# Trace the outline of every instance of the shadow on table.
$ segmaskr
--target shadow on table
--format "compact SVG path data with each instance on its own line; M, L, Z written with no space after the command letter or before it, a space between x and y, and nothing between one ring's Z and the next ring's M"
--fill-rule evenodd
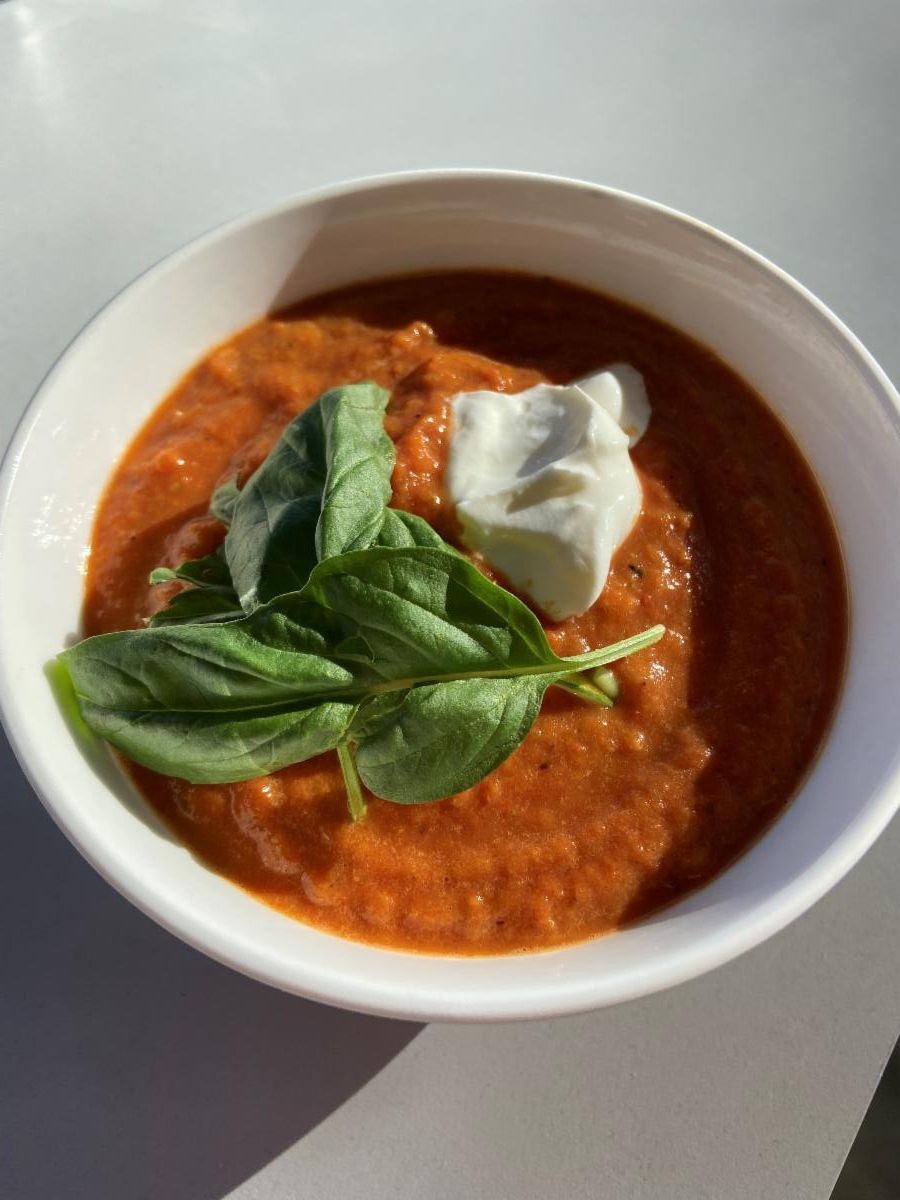
M0 978L0 1194L7 1200L47 1200L76 1195L102 1200L141 1196L181 1200L218 1200L334 1111L409 1043L422 1026L350 1014L290 997L246 979L182 945L125 902L88 867L54 827L29 788L0 733L3 867L0 876L2 974Z
M831 1200L896 1200L900 1193L900 1145L897 1140L900 1127L900 1043L887 1066L833 1191Z

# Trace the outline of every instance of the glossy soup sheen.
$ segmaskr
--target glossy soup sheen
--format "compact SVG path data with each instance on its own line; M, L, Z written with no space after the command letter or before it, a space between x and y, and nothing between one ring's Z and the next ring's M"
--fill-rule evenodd
M784 806L810 767L832 712L842 672L846 634L845 583L836 538L815 483L794 445L757 395L708 351L666 325L619 302L548 279L497 273L455 272L378 281L321 296L259 322L216 349L188 374L147 423L115 472L98 513L91 555L85 613L87 634L139 626L178 586L149 587L148 571L211 551L225 532L205 511L215 485L238 469L244 479L267 453L286 422L330 386L370 378L393 391L386 425L397 447L393 504L424 516L450 541L458 531L441 484L448 443L448 396L477 388L514 392L544 380L565 382L618 360L644 372L652 407L651 427L633 452L643 487L643 513L615 558L607 587L589 612L546 628L556 651L571 655L663 622L669 631L661 642L616 667L621 693L615 709L603 711L551 688L535 727L512 757L476 788L432 805L407 807L372 798L364 821L351 824L336 758L332 753L257 780L222 786L194 785L133 767L136 784L182 840L203 860L266 902L306 922L354 939L424 951L499 953L548 947L606 932L695 888L728 864Z

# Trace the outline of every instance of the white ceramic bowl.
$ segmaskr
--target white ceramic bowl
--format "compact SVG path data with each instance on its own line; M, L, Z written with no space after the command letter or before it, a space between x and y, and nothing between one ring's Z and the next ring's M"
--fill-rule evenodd
M758 943L804 911L854 864L886 825L900 802L900 547L895 530L900 504L900 401L882 372L848 330L802 287L759 256L697 221L633 196L574 181L502 172L442 171L356 182L301 197L220 228L171 256L132 284L95 318L57 363L29 408L6 457L0 478L0 695L4 724L26 773L55 820L90 862L132 902L185 941L251 976L293 992L353 1009L412 1018L482 1020L545 1016L583 1010L654 992L710 969ZM97 499L120 454L165 393L206 349L272 307L351 281L427 267L514 267L554 275L621 297L657 314L711 347L766 397L802 446L829 499L845 550L852 595L852 625L848 674L833 729L807 784L768 833L714 883L634 927L590 942L532 955L472 959L411 955L344 941L281 916L207 869L170 837L106 755L77 744L56 707L43 667L78 629L86 549Z

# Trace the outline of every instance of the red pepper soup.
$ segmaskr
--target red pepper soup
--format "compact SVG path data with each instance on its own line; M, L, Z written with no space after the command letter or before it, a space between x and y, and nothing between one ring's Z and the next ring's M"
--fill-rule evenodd
M517 392L541 382L565 383L618 361L643 373L653 413L648 430L631 452L644 495L640 517L614 557L606 587L588 612L545 627L555 652L571 656L662 623L668 632L656 645L615 665L619 696L608 710L552 688L525 742L496 770L471 790L431 804L409 806L369 797L365 819L351 822L338 758L332 752L255 780L223 785L193 784L128 765L139 789L182 841L203 861L265 902L305 922L352 939L418 951L485 954L541 949L608 932L700 886L740 854L791 799L816 755L834 708L844 665L847 619L845 579L837 540L818 487L794 444L758 395L710 352L666 324L617 301L547 278L475 271L419 275L372 282L317 297L260 321L209 353L158 407L120 463L102 499L93 535L84 617L86 635L140 627L181 585L148 585L149 571L214 551L226 530L207 510L215 486L236 474L242 483L263 460L288 422L328 388L369 378L391 391L385 426L396 447L392 505L427 519L444 538L458 545L459 527L443 486L450 436L450 398L461 391Z

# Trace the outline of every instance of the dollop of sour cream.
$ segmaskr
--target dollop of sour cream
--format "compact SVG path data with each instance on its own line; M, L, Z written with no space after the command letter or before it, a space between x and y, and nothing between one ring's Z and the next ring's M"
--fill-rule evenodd
M630 531L641 509L641 488L629 451L648 428L650 408L642 375L627 364L617 364L566 386L540 385L515 394L481 391L456 394L451 403L454 418L446 478L449 495L456 508L466 545L503 573L514 587L532 599L551 619L560 620L585 611L596 601L606 581L613 554Z

